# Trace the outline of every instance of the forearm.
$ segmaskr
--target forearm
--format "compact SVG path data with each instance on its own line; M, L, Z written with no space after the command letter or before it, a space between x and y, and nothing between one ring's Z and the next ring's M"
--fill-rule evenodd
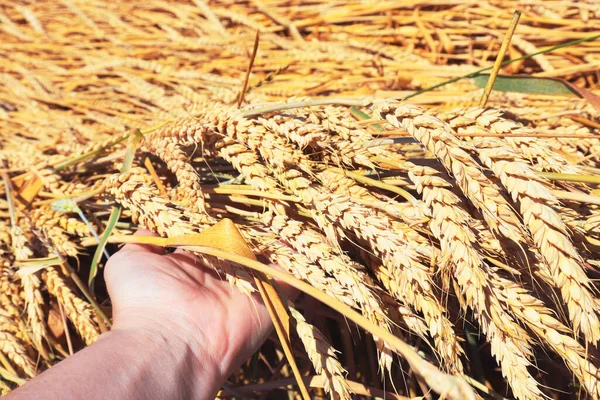
M210 399L214 398L223 378L208 357L204 357L183 341L157 333L142 331L116 330L102 335L97 343L81 351L50 369L7 396L8 400L20 400L36 398L53 399L124 399ZM206 365L201 360L207 360Z

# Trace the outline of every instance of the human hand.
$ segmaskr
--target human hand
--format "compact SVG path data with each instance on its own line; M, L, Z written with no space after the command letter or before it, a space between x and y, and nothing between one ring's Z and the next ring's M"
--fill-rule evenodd
M202 264L191 254L178 250L166 256L164 249L158 246L134 244L128 244L109 259L106 267L105 278L113 307L114 331L132 331L166 341L170 351L180 348L193 352L197 366L203 371L214 370L218 388L233 370L258 349L273 329L268 313L259 296L250 297L233 288L210 268ZM135 235L153 235L149 230L139 230Z

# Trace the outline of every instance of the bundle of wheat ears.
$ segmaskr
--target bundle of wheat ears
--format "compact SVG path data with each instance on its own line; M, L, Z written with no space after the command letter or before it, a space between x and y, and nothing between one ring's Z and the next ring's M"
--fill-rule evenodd
M5 394L98 338L110 325L110 304L102 285L102 267L123 239L142 226L165 238L192 237L224 220L232 222L258 260L308 284L340 306L359 312L366 330L347 338L345 314L308 312L307 296L286 305L295 331L295 351L305 374L315 377L310 393L340 399L369 395L402 399L435 392L447 398L518 398L600 398L600 298L596 281L600 264L600 169L600 128L597 111L582 98L493 92L487 108L474 107L482 92L463 80L403 102L400 98L489 64L498 48L512 10L520 7L524 16L508 53L512 59L570 39L580 39L599 27L600 6L595 3L484 1L468 6L438 2L297 2L293 1L93 2L59 0L46 2L19 1L0 5L0 389ZM600 45L588 42L511 64L504 72L564 78L590 89L597 85ZM271 383L290 374L275 342L275 353L259 358L282 363L250 378L246 368L222 392L223 397L257 393L294 382ZM223 256L197 253L236 289L249 294L257 290L252 267ZM373 359L381 381L374 380L352 360ZM344 347L339 354L331 341Z

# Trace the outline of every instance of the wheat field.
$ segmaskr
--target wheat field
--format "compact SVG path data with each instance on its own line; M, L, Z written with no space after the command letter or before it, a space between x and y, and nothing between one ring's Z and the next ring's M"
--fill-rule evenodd
M224 220L231 220L260 262L273 265L361 315L370 325L398 340L360 329L344 315L304 294L286 308L293 321L295 356L315 398L442 398L600 399L600 296L598 292L600 257L600 124L597 108L583 97L493 91L486 107L478 106L483 91L466 78L423 93L418 92L493 64L514 9L523 14L506 56L513 59L599 32L600 8L596 1L376 1L217 0L122 2L68 0L38 1L0 2L0 351L0 390L4 395L94 341L110 327L110 306L101 269L122 238L143 226L168 239L196 235ZM592 91L600 84L600 41L584 42L509 64L500 73L562 79ZM275 336L230 379L219 395L223 398L267 395L300 398ZM227 259L200 254L233 288L249 294L257 290L251 268Z

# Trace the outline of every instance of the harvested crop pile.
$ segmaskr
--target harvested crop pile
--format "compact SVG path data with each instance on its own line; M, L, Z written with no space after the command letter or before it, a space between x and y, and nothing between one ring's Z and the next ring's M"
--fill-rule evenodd
M287 308L295 330L294 350L302 371L313 377L311 394L347 399L352 395L428 396L428 388L449 398L497 398L499 394L520 399L563 398L600 398L598 343L600 339L600 299L597 286L600 243L600 121L592 99L493 91L487 108L477 107L482 91L465 79L402 101L404 97L492 64L514 8L524 13L506 57L513 59L599 32L600 7L594 2L481 1L476 3L425 1L398 2L290 1L93 2L57 0L0 4L0 256L0 390L6 393L98 338L110 325L110 304L103 285L101 269L108 256L140 226L170 239L170 247L224 221L231 221L260 262L273 265L331 298L330 307L357 310L365 324L320 305L305 294ZM593 90L599 84L600 42L587 41L512 63L501 72L563 79L576 86ZM267 343L260 356L233 376L222 396L255 395L293 383L278 343ZM256 292L253 269L220 254L201 253L201 257L237 290ZM255 38L259 41L257 55L251 55Z

